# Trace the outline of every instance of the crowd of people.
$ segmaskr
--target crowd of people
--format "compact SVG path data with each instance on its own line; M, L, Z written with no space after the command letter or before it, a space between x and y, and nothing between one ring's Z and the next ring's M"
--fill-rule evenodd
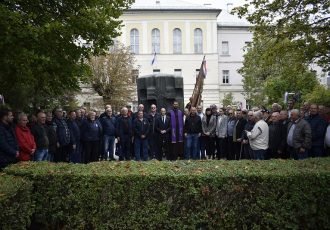
M138 111L134 113L127 107L123 107L119 114L113 115L111 105L106 105L104 113L100 114L93 110L87 111L84 107L65 113L61 108L57 108L50 112L40 110L34 116L21 113L14 114L10 109L0 108L0 168L21 161L40 161L86 163L102 160L115 160L115 155L118 160L128 160L145 161L153 159L160 160L197 159L225 159L229 160L252 159L260 160L278 158L304 159L310 157L321 157L330 155L330 142L329 109L315 104L304 103L300 109L294 109L294 101L290 99L285 110L279 104L274 103L271 110L255 107L250 110L242 109L235 109L230 107L222 108L212 105L203 112L201 106L193 107L187 105L184 111L180 111L178 102L174 100L172 108L168 111L163 107L158 111L156 105L151 105L150 112L146 113L142 104L138 105Z

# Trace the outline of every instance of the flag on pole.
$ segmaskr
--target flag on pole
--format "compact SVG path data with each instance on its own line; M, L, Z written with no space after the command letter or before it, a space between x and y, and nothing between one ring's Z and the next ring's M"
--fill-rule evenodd
M151 62L152 67L155 63L156 61L156 52L155 50L153 57L152 61Z
M202 66L203 76L205 78L207 74L207 70L205 56L204 57L202 62Z

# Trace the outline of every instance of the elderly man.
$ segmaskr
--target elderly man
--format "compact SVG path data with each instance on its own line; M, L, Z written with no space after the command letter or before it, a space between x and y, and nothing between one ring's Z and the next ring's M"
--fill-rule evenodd
M120 148L121 152L120 153L119 160L130 160L131 158L131 151L130 151L132 140L133 134L132 132L133 126L131 117L128 116L128 109L124 106L121 111L122 115L118 118L117 122L116 133Z
M156 130L156 121L160 115L157 111L157 108L155 104L152 104L150 108L151 108L151 112L149 113L147 117L143 117L147 119L149 124L150 124L150 128L148 136L149 151L149 155L150 159L154 159L156 156L157 152L158 136Z
M279 158L281 157L285 147L286 130L284 126L280 121L280 116L279 112L273 112L271 116L271 120L272 120L269 126L269 147L268 151L267 158Z
M160 116L157 118L156 123L156 129L158 133L158 145L156 157L157 160L161 161L164 155L168 158L168 149L169 137L171 132L170 119L171 118L166 115L166 110L165 108L161 108L160 112L161 112Z
M216 118L216 141L217 155L217 159L225 158L226 149L227 145L226 146L227 128L228 118L225 114L224 108L220 108L219 110L219 114Z
M110 161L115 159L113 155L114 153L114 148L116 132L116 119L112 114L112 109L107 107L106 112L106 113L100 120L103 130L103 154L102 159L107 161L108 157Z
M22 161L29 161L33 158L32 157L36 150L36 145L34 140L34 136L32 134L30 130L27 126L28 120L27 115L23 113L20 113L18 117L18 124L15 128L15 131L19 148L19 160Z
M269 134L269 129L268 125L263 119L263 115L261 111L258 111L253 113L254 119L256 123L251 131L246 131L247 135L249 139L250 145L252 149L253 155L255 160L264 160L268 148Z
M311 126L312 138L312 145L310 151L308 152L310 157L322 157L324 154L324 137L326 132L327 126L326 122L319 114L319 110L318 105L314 104L310 104L310 114L306 119L310 125Z
M308 122L303 119L300 118L299 110L295 109L294 109L292 110L291 111L291 121L288 126L287 135L288 154L289 152L291 156L291 157L297 160L303 159L307 158L307 150L310 149L311 145L311 128Z
M253 159L253 153L251 148L250 145L246 132L243 132L242 135L242 154L241 158L246 159ZM255 124L253 113L253 111L249 111L248 114L248 119L246 124L245 125L244 130L249 131L251 131L253 128Z
M60 108L56 108L55 111L55 116L53 119L53 125L57 135L57 151L54 157L55 162L68 162L69 160L69 154L71 150L71 145L70 147L71 140L70 131L66 121L63 116L63 110Z

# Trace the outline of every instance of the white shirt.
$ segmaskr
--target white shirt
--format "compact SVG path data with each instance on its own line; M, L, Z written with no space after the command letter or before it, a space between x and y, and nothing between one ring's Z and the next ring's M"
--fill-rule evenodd
M330 125L328 125L326 132L325 141L325 145L328 147L330 147Z
M254 126L251 132L247 132L247 136L249 139L250 145L253 151L254 150L266 150L268 149L269 133L269 128L267 123L263 120L259 120Z

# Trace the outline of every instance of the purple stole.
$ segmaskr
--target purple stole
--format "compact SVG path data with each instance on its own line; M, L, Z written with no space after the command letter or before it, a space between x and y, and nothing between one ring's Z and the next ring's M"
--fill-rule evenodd
M176 131L176 122L175 113L172 109L170 112L171 116L171 126L172 130L171 135L171 139L172 143L176 143L177 142ZM179 133L178 142L183 142L183 115L181 111L179 110L177 110L178 119Z

